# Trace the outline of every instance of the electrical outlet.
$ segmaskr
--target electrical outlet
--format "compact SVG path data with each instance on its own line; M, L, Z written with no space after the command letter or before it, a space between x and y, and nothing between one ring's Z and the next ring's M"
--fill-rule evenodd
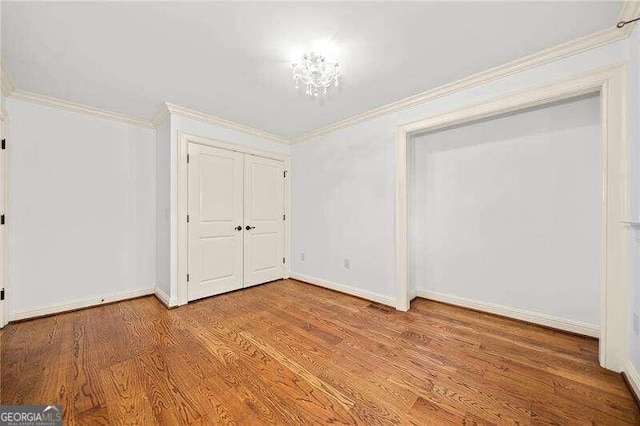
M637 313L639 312L634 312L633 317L633 328L634 332L636 335L640 335L640 315Z
M344 260L344 266L346 269L350 269L350 259L346 258Z
M305 261L306 255L305 257L305 253L301 253L301 260L304 261Z

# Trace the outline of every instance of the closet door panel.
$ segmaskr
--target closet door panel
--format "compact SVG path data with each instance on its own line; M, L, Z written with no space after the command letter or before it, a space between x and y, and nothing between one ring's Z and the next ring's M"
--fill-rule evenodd
M195 144L189 144L189 221L188 225L189 239L189 280L188 299L192 300L242 288L243 282L243 229L237 229L243 224L243 154L231 151Z
M245 154L244 214L245 218L244 241L244 287L250 286L283 278L284 269L283 259L284 253L284 166L283 162Z

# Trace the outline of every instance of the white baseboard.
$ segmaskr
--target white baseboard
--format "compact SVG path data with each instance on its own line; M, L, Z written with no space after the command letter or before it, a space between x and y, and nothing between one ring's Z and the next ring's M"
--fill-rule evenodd
M17 312L10 313L8 317L8 322L21 320L48 315L90 307L139 297L154 294L154 288L136 290L110 294L102 296L60 304L53 305L40 308Z
M436 292L418 289L417 296L423 298L463 307L529 322L557 329L593 337L599 337L600 333L599 327L578 321L570 320L538 313L510 307L457 296Z
M640 375L630 360L627 360L624 368L624 372L627 379L631 386L632 390L635 394L637 400L640 400Z
M178 306L177 301L177 299L171 299L163 290L156 286L155 291L155 295L168 309Z
M381 294L341 284L336 283L321 279L291 272L290 278L336 291L354 296L379 303L396 308L395 307L395 299Z
M409 294L409 299L410 301L418 297L417 293L417 289L415 288L411 288Z

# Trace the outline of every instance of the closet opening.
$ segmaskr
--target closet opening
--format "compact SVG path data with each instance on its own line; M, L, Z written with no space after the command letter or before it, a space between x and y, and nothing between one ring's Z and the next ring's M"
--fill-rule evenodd
M409 285L421 297L463 306L597 338L600 330L600 292L603 212L606 208L602 196L603 185L599 93L584 95L413 135L409 143Z
M535 318L526 316L536 301L533 296L517 307L510 307L509 312L532 322L552 321L551 326L585 334L596 334L596 327L583 327L594 314L586 311L585 305L593 306L594 293L588 289L597 273L597 333L599 337L598 357L601 366L618 372L623 370L629 343L629 249L631 237L628 226L628 188L629 166L627 132L627 71L625 64L576 76L552 84L502 96L486 102L439 115L435 115L398 127L395 149L396 216L396 309L407 311L412 297L446 297L444 291L458 291L456 303L488 311L514 303L517 274L522 282L555 270L554 282L572 279L575 285L568 293L574 298L583 298L582 290L592 292L584 296L584 306L571 305L573 318L556 316L569 305L566 294L547 288L545 307L554 311L538 312ZM456 189L455 193L433 193L430 198L440 200L440 204L423 209L426 217L456 219L445 226L451 237L423 222L435 236L430 242L424 229L420 230L424 238L412 238L412 197L425 197L431 190L425 184L417 195L412 192L413 147L418 138L437 135L442 139L429 157L438 159L436 174L430 178L442 180L431 191L441 188ZM597 174L570 174L594 162L594 151L579 163L570 150L545 156L542 146L557 152L564 145L551 143L556 136L552 120L559 117L548 114L550 108L565 109L574 107L593 110L595 101L598 105L599 124L592 120L573 127L598 127ZM500 120L512 121L536 112L547 115L547 133L538 144L475 142L493 133L493 139L518 139L517 133L510 135L504 126L470 133L467 125L488 127ZM578 241L590 244L577 250L583 254L569 260L571 253L557 249L565 244L575 246ZM416 249L431 254L428 265L412 265ZM446 147L443 129L466 136ZM509 173L521 174L523 188L510 187ZM434 290L411 289L410 284L417 279ZM601 208L584 213L587 204L593 205L594 193ZM595 240L598 244L596 267L585 262L593 257ZM528 138L540 133L540 126L529 123L530 130ZM479 288L496 284L493 277L502 284L497 288L479 292ZM537 163L552 165L557 172L540 175L551 166L537 167ZM480 245L478 235L482 232L488 247ZM496 260L502 257L506 260L498 271ZM438 257L440 253L454 254L450 258ZM593 228L597 217L599 221L598 233ZM545 241L554 238L555 246Z

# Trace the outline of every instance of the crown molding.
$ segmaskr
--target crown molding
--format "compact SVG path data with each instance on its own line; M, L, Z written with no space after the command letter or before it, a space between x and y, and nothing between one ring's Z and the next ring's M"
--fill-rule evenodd
M150 120L143 119L98 108L48 96L16 89L0 57L0 83L2 92L8 97L75 112L79 112L132 125L148 128L156 128L169 114L173 114L203 122L221 126L226 128L279 143L290 144L290 139L235 122L217 117L192 109L164 102Z
M95 116L101 118L121 122L126 124L149 128L154 128L151 121L86 105L44 95L17 89L13 83L4 65L4 61L0 57L0 83L3 94L7 97L65 110L83 113ZM8 117L8 115L3 106L3 114Z
M5 67L4 63L0 57L0 88L2 92L5 96L9 96L15 90L15 86L12 81Z
M425 103L472 87L481 85L502 78L589 50L627 38L631 33L634 26L630 24L620 29L615 27L607 29L570 41L487 70L436 88L365 112L292 138L291 143L294 144L385 115L393 113ZM620 13L620 20L626 20L636 18L640 13L640 1L626 1Z
M216 125L240 132L265 139L284 144L291 144L291 139L248 126L188 108L165 102L154 116L153 121L154 124L161 122L167 114L175 114L180 116L198 121Z
M114 112L61 99L17 89L11 92L9 97L16 99L65 110L84 113L98 117L141 127L150 128L154 128L151 121Z
M164 120L169 114L169 109L166 103L164 101L160 107L153 116L150 122L154 125L153 126L157 128Z

